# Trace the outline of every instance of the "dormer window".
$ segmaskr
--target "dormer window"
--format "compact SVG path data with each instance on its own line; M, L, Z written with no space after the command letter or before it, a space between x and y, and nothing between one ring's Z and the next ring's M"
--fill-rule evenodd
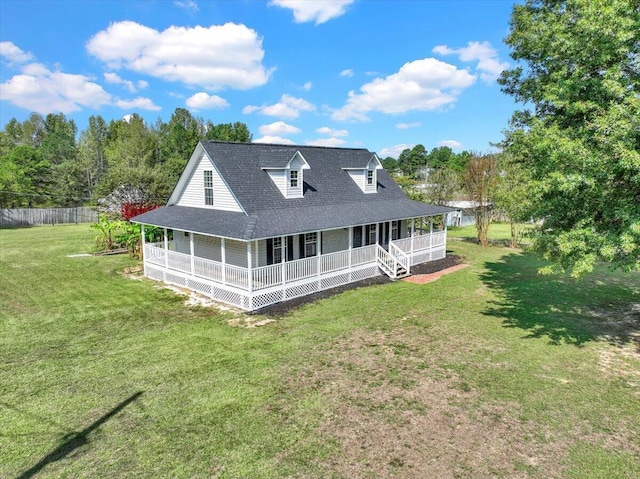
M375 171L373 170L367 170L367 185L374 185L374 175Z
M382 168L381 164L377 156L375 154L366 162L361 163L361 166L351 165L342 169L346 171L363 193L377 193L377 188L378 184L377 179L377 170Z
M294 188L298 188L298 177L299 171L297 170L291 170L289 173L289 187L293 189Z
M309 165L298 149L291 157L291 148L274 148L261 152L260 164L262 169L267 172L284 197L289 199L298 198L303 198L304 194L304 170L309 169Z
M205 205L211 206L214 204L213 185L213 170L203 170L204 177L204 199Z

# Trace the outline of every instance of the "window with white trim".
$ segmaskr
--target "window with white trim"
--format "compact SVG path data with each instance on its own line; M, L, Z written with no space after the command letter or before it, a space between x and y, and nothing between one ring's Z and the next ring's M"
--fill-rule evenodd
M204 170L203 175L204 173L204 193L205 205L214 205L213 184L213 170Z
M317 233L305 233L305 257L311 257L317 255Z
M273 250L273 254L272 256L274 265L282 262L283 255L282 252L283 251L282 246L283 246L281 237L276 237L274 238L273 239L273 247L272 245Z
M391 240L395 240L399 238L399 222L400 221L396 220L391 222Z
M369 230L368 245L375 244L376 244L377 240L377 224L373 224L369 225Z
M289 173L289 187L292 188L298 188L299 176L299 171L297 170L291 170Z
M374 170L367 170L367 185L374 185Z

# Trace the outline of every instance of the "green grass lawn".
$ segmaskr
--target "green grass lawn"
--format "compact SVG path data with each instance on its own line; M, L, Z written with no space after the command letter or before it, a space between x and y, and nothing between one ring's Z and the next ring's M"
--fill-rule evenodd
M373 477L501 477L640 478L640 275L612 272L603 267L583 281L537 275L541 263L531 255L500 247L481 248L469 242L450 241L451 252L462 255L471 266L426 285L399 282L357 289L306 305L259 328L231 327L228 321L241 314L183 305L185 299L149 280L132 280L119 273L137 263L125 256L67 257L91 251L94 232L86 225L0 230L0 477L169 477L174 478Z
M489 239L493 241L502 242L509 241L511 237L510 225L507 223L491 223L489 226ZM475 224L470 226L458 227L452 227L448 228L448 237L451 238L468 239L473 240L477 239L477 232ZM531 227L530 225L524 225L524 231ZM525 236L522 241L528 241Z

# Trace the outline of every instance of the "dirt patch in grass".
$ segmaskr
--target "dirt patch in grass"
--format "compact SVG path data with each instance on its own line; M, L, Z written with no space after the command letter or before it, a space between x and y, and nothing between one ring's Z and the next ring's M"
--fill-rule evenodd
M599 363L601 370L609 376L618 377L630 387L637 388L640 384L640 337L640 303L633 303L623 310L595 310L590 313L598 327L606 331L602 339L609 346L599 348Z
M408 478L562 477L561 463L567 454L567 444L561 440L553 440L550 433L533 424L520 420L518 404L492 404L480 402L476 391L453 371L441 367L447 360L429 345L432 340L423 333L409 328L399 327L390 332L360 330L329 345L320 345L308 351L303 365L291 366L282 374L285 397L313 396L322 398L323 407L317 422L316 432L323 442L336 443L338 453L316 465L326 477L375 478L403 477ZM290 402L272 406L285 417L296 417L295 408Z

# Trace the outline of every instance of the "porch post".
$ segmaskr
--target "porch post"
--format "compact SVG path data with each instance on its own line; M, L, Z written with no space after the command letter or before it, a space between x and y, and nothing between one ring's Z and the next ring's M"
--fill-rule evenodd
M286 282L286 266L285 262L288 254L286 237L281 235L281 283L284 285Z
M433 217L434 216L430 217L430 249L433 249Z
M191 274L195 274L195 268L194 243L194 236L193 232L189 232L190 246L190 260Z
M168 268L168 237L167 228L163 228L164 241L165 259L165 268Z
M349 277L350 282L352 278L352 266L353 244L353 227L349 226L347 230L348 232L348 261Z
M226 258L225 241L225 237L221 238L221 260L222 264L221 271L221 275L222 283L226 285Z
M415 218L412 218L411 221L411 233L410 250L412 255L413 255L414 245L415 224Z
M316 234L317 242L317 273L320 278L321 272L321 264L322 246L322 242L321 233L319 230ZM319 290L320 288L320 281L319 283Z
M145 252L145 228L144 224L141 224L141 258L143 261L143 270L145 277L147 273L146 271Z
M252 249L251 245L252 243L251 241L247 241L247 267L248 279L247 277L248 284L247 288L249 293L252 293L253 286L252 269Z

